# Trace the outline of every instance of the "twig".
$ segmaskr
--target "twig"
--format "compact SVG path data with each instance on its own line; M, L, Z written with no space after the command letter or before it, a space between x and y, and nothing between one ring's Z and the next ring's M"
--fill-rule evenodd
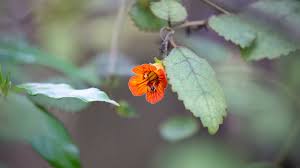
M231 14L231 12L230 12L225 9L214 3L209 0L202 0L202 1L216 9L225 14Z
M192 27L204 26L208 23L207 22L206 20L200 20L196 21L188 21L180 25L174 27L174 29L179 29L183 28Z
M110 75L113 74L114 70L115 70L116 62L118 54L118 44L119 38L122 28L122 24L123 24L125 19L123 18L126 16L125 11L126 9L125 0L120 0L120 7L118 11L117 17L115 22L114 25L112 33L111 45L109 58L109 69L108 71Z
M171 45L173 48L177 48L178 46L175 42L173 37L171 37L169 41Z

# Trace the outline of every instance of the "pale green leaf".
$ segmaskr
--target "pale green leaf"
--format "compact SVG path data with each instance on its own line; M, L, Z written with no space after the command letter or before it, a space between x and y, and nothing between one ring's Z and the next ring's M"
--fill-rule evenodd
M207 61L197 56L195 53L188 49L183 47L179 47L172 50L168 57L166 58L164 62L169 80L169 81L172 86L173 91L177 92L179 100L182 100L186 108L190 110L195 116L200 117L203 125L208 128L209 132L213 134L217 132L219 128L219 125L223 123L223 119L226 115L226 104L223 92L215 76L215 72L207 62Z
M160 18L171 22L180 22L184 21L187 17L187 12L184 6L180 5L182 4L174 0L162 0L158 2L152 2L150 6L151 9L154 14L155 15Z
M145 31L158 31L163 27L167 25L167 22L155 16L150 9L150 1L149 3L148 1L149 5L144 5L146 6L141 5L141 3L136 2L131 8L129 12L129 14L132 20L139 29Z
M56 109L61 110L67 112L78 112L88 107L88 103L76 98L68 98L56 99L43 95L37 95L35 96L29 96L30 100L39 105L48 109Z
M61 123L49 114L39 109L35 106L24 96L17 95L11 92L6 99L0 97L0 106L1 110L0 117L2 119L0 123L0 139L4 140L15 141L22 141L30 143L35 150L55 168L80 168L79 150L77 148L72 142L70 137L66 130Z
M227 40L229 40L243 48L248 47L252 44L256 37L256 33L255 28L250 25L246 21L239 17L235 15L222 15L218 16L214 16L209 19L209 26L221 36L222 36Z
M28 94L33 96L38 95L42 95L46 96L50 98L56 99L75 98L87 103L92 102L98 101L110 103L114 105L118 106L118 103L113 100L110 99L106 94L106 93L96 88L92 88L86 89L76 90L74 89L70 86L66 84L61 84L41 83L24 83L26 84L18 85L19 88L24 89Z
M197 122L194 118L190 117L176 116L164 121L160 127L160 133L163 138L168 141L174 142L175 141L184 140L182 139L188 138L194 135L199 130L199 126Z

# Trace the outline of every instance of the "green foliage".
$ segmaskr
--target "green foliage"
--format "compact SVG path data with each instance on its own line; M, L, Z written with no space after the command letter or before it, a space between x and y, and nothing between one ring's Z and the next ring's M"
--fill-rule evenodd
M60 122L54 118L49 114L43 111L35 106L24 96L17 95L11 92L6 99L0 97L0 105L1 109L0 118L5 118L5 123L3 120L0 124L0 138L6 140L25 141L31 144L33 148L55 168L80 168L79 152L77 148L71 141L71 139L66 130Z
M138 115L136 111L127 101L122 100L120 101L119 102L120 107L119 105L116 110L118 115L125 118L134 118L138 116L136 115Z
M175 0L162 0L158 2L152 2L150 7L155 16L157 16L157 17L165 20L168 21L176 23L176 22L180 22L184 21L187 17L187 12L185 8L179 2Z
M223 89L225 93L228 106L228 111L241 120L241 124L236 127L243 138L249 139L251 143L255 143L262 146L269 145L279 146L286 138L291 128L293 119L294 118L291 98L289 97L282 91L287 88L282 88L281 83L269 78L267 75L259 76L261 73L256 66L252 71L249 67L235 63L221 67L217 71ZM252 138L255 137L255 140Z
M43 95L36 95L34 96L29 96L29 99L35 103L35 104L39 105L48 109L52 109L52 108L60 110L67 112L78 112L84 109L89 105L88 103L76 98L66 98L56 99Z
M36 48L32 47L25 43L20 41L8 40L0 40L0 61L11 63L20 64L41 65L47 67L48 67L63 73L69 77L74 80L80 80L88 83L92 85L97 85L98 83L97 79L91 78L89 76L82 74L79 73L79 69L76 66L69 62L60 58L50 55Z
M221 15L219 16L214 16L209 19L209 26L221 36L222 36L227 40L229 40L243 48L248 47L252 44L256 37L256 35L255 28L250 26L245 20L235 15Z
M184 102L185 107L191 111L195 116L200 117L203 125L208 128L209 133L213 134L217 132L219 128L219 126L223 121L223 117L226 116L226 104L223 92L215 76L215 73L207 61L199 57L189 49L183 47L179 47L172 50L168 57L165 59L164 64L166 68L167 75L173 91L177 92L178 98Z
M276 58L283 55L287 55L291 52L299 49L298 43L292 40L285 34L280 31L271 24L265 21L254 18L246 13L242 13L238 15L223 15L210 18L209 23L210 27L220 35L242 47L242 56L249 60L259 60L265 58L270 58L268 59ZM276 19L282 23L291 23L295 24L300 16L299 10L300 8L300 3L293 0L280 1L278 0L263 0L252 4L250 7L251 10L265 12L267 16L271 16Z
M0 96L1 98L1 94L5 96L5 98L8 94L8 91L12 88L12 84L10 80L10 76L9 75L5 76L4 75L2 72L2 69L0 64Z
M192 117L189 117L177 116L175 117L169 118L169 119L162 123L162 124L160 127L160 133L161 135L165 140L173 142L185 139L190 137L197 133L198 129L199 131L199 126L196 120Z
M129 14L132 20L139 29L143 31L158 31L163 27L167 25L167 22L155 16L150 9L150 0L145 0L147 1L145 5L141 4L140 2L136 2L131 8L129 12Z
M202 137L193 141L189 141L179 144L170 145L169 147L160 153L157 157L156 163L155 167L160 168L243 168L244 166L242 162L245 159L238 153L234 152L233 148L228 147L212 139L206 139Z
M91 102L100 101L106 102L118 106L119 104L113 100L110 99L106 94L106 93L96 88L93 88L78 90L73 89L72 87L66 84L61 84L41 83L27 83L23 84L17 86L22 89L23 89L30 95L34 96L38 95L42 95L46 96L50 98L56 99L73 98L78 99L82 101L87 103Z

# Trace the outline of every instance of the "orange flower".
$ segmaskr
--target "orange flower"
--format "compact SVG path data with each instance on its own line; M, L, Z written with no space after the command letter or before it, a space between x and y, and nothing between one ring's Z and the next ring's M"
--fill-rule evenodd
M134 67L131 71L135 73L135 76L132 76L129 80L128 85L131 92L134 96L141 96L145 94L146 94L146 99L149 103L154 104L158 102L164 97L164 93L167 86L167 80L165 71L163 65L160 63L155 63L153 64L144 64Z

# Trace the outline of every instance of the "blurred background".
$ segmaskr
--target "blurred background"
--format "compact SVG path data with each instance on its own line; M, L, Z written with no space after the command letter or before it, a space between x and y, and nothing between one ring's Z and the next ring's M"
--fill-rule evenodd
M172 116L193 116L190 112L185 109L182 102L177 99L177 95L168 87L165 98L159 103L155 105L148 104L144 98L132 96L127 85L128 79L131 74L130 69L138 64L153 62L153 58L159 55L160 39L158 32L144 32L137 29L127 13L129 7L132 1L126 1L119 28L115 26L118 11L122 4L120 0L0 0L0 36L1 40L0 59L4 72L10 72L12 81L17 84L25 82L64 82L72 84L76 88L85 88L91 86L95 86L107 92L112 99L119 100L125 100L137 113L137 117L129 118L120 117L114 108L104 103L94 103L76 113L64 112L56 108L49 108L50 112L60 119L69 131L74 142L80 150L80 154L83 167L90 168L102 167L109 168L223 168L245 167L245 163L251 167L276 167L270 163L280 159L280 166L284 168L295 168L300 167L299 135L300 81L300 58L296 52L278 59L252 62L244 60L239 54L239 48L224 39L209 29L201 29L188 34L183 30L176 32L176 39L178 44L187 46L206 59L214 68L224 90L228 105L228 115L218 133L214 136L208 135L206 128L200 128L195 135L182 141L168 142L161 137L159 129L162 123ZM31 146L25 143L0 140L0 167L15 168L49 168L48 163L32 150ZM220 13L200 0L182 0L189 13L188 20L201 20ZM233 12L240 12L256 0L215 0L216 3ZM108 76L112 51L116 56L115 70L113 76ZM5 48L10 48L15 58L5 58ZM66 105L59 105L65 108L76 108L81 105L74 103ZM73 66L81 68L77 75L72 79ZM30 54L32 49L36 53L40 53L41 57L35 59ZM13 47L23 48L24 53L14 52ZM112 39L117 32L117 44L112 43ZM292 31L283 30L289 38ZM39 48L42 52L37 52L29 47ZM66 74L70 74L72 80L66 80ZM300 37L296 32L292 32L294 38ZM77 76L87 82L76 81Z

